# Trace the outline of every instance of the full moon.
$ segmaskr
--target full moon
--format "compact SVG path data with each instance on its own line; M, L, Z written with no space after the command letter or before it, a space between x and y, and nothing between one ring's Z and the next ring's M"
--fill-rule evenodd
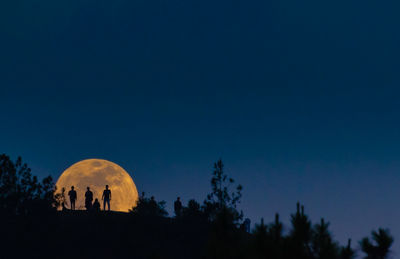
M101 209L103 209L102 196L105 185L108 185L112 195L111 202L111 210L116 211L122 211L126 212L130 209L135 206L138 199L138 191L130 175L120 166L112 162L101 159L87 159L74 164L65 170L58 179L56 184L58 193L63 187L65 190L66 200L68 204L67 208L69 208L70 203L69 201L68 192L73 185L77 193L76 209L85 209L85 192L89 186L93 194L93 201L97 198L101 205Z

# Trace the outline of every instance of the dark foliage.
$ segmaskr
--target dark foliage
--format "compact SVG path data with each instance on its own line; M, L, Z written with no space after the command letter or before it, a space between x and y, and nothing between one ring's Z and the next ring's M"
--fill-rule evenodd
M323 259L333 259L338 258L339 254L338 244L332 240L332 237L328 229L329 223L325 222L322 218L320 223L314 226L313 234L311 243L312 245L313 257Z
M351 239L349 239L346 247L342 247L340 250L340 259L351 259L355 258L355 252L351 247Z
M207 216L205 212L202 209L200 205L196 200L192 199L190 201L189 199L187 206L182 208L182 213L181 220L194 222L192 224L196 224L200 222L202 223L207 222Z
M157 202L154 198L153 196L150 198L145 197L145 193L142 193L135 207L133 207L130 211L132 214L143 217L164 217L168 215L168 213L165 209L165 206L166 202L164 201Z
M372 238L373 242L372 243L368 237L363 238L360 242L361 247L362 251L366 254L365 259L382 259L389 258L390 252L390 248L394 240L392 236L390 235L389 230L379 228L378 231L372 231Z
M301 212L300 209L300 203L297 203L297 208L296 213L291 215L291 220L292 228L288 242L289 241L291 248L290 252L293 258L296 257L299 259L312 258L311 243L312 233L311 222L308 217L304 212L304 206L301 206Z
M32 176L31 170L26 163L23 163L20 157L14 162L7 155L3 154L0 157L0 210L2 214L13 215L27 215L33 213L41 213L52 209L55 205L55 201L53 196L54 192L54 186L51 176L45 178L40 182L36 176Z
M244 214L236 209L240 201L242 194L241 192L243 188L241 185L233 186L235 182L233 178L228 177L228 176L224 171L224 166L222 160L218 160L214 165L214 169L211 180L211 186L212 192L206 196L208 197L204 202L203 208L205 212L208 216L211 221L215 221L219 216L218 214L222 213L224 214L229 213L233 224L238 224Z
M238 185L234 186L235 181L224 172L224 166L222 161L218 160L214 165L214 169L211 180L211 193L207 195L207 199L204 201L203 210L209 221L211 227L209 234L207 254L207 258L224 259L240 258L243 252L242 241L242 235L238 228L240 221L243 217L243 213L237 210L237 206L240 202L241 196L242 186Z
M56 207L65 210L68 205L67 200L65 196L65 191L66 191L64 187L63 186L60 193L55 193L55 195L54 195Z

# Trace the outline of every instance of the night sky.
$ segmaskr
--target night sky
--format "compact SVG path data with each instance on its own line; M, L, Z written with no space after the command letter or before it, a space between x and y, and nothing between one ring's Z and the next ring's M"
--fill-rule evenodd
M202 202L209 191L213 163L221 157L226 166L226 172L244 186L241 208L253 223L263 217L268 222L273 220L275 212L279 212L288 230L290 213L294 212L297 201L301 201L315 223L322 217L331 222L331 231L343 245L350 236L355 243L378 227L389 227L395 238L394 250L400 253L400 205L400 106L399 102L400 34L399 1L361 1L281 0L277 1L213 0L82 0L39 0L0 1L0 153L6 153L14 159L19 155L32 167L33 173L42 177L50 174L56 179L71 164L87 158L102 158L118 163L130 173L140 192L144 191L166 201L170 213L175 198L180 195L185 203L192 197Z

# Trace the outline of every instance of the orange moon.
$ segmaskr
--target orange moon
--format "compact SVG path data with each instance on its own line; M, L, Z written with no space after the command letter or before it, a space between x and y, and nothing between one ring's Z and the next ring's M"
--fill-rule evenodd
M98 199L103 210L102 195L105 185L108 185L112 195L111 202L111 210L116 211L121 211L126 212L130 209L135 206L139 196L136 186L130 175L120 166L112 162L101 159L87 159L74 164L65 170L58 179L56 184L58 193L63 187L65 190L66 200L69 208L70 203L69 201L68 192L73 185L77 193L76 209L85 209L85 193L88 186L93 193L93 199L99 198Z

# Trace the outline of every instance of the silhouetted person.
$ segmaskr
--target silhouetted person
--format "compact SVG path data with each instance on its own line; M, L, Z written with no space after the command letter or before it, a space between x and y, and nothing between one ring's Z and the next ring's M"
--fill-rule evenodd
M99 212L100 210L100 204L97 198L96 198L92 206L92 210L96 212Z
M71 210L75 210L75 203L77 199L77 194L75 190L74 191L74 186L71 186L71 190L68 193L68 194L70 198Z
M103 209L104 211L107 203L108 206L108 211L110 211L110 205L111 195L111 191L107 188L110 186L106 185L106 189L103 192L102 198L104 201L103 205Z
M177 197L177 199L174 203L174 209L176 217L180 217L181 216L182 208L182 204L180 200L180 197Z
M92 206L93 196L93 192L89 190L91 189L88 187L87 186L87 190L85 194L85 206L87 210L90 210Z

